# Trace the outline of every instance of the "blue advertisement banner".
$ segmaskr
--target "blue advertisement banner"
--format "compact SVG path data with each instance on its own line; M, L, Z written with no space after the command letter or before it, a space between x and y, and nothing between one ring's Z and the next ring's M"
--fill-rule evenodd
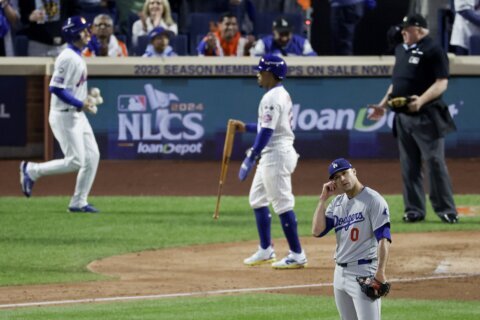
M97 138L103 159L221 159L227 120L233 118L248 122L256 122L259 102L264 92L257 84L254 76L237 78L96 78L89 79L89 87L100 87L105 103L99 107L98 114L89 118ZM393 113L377 122L366 119L367 104L377 103L385 93L390 79L386 78L288 78L284 85L290 93L294 104L292 126L296 135L295 146L302 158L322 158L329 159L341 156L352 158L396 158L398 154L396 141L391 132ZM448 91L444 97L459 130L446 138L446 157L480 157L480 128L476 122L480 115L480 110L477 106L477 92L480 82L478 78L459 77L450 79ZM242 159L245 151L254 141L254 134L236 134L232 159Z
M0 87L0 146L25 146L26 144L27 123L26 114L26 77L6 76L1 76L0 79L1 86Z

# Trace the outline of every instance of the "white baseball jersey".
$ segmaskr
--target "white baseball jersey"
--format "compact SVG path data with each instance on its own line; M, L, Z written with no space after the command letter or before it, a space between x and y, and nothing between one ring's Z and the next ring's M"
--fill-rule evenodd
M480 28L464 18L464 17L457 13L455 16L454 24L453 24L451 37L450 44L453 45L462 47L466 49L470 48L469 40L471 36L476 34L480 34ZM455 0L454 4L455 8L455 11L470 10L475 10L477 14L480 14L480 8L476 8L480 2L479 0Z
M292 102L290 96L283 86L280 84L265 93L260 102L258 112L258 129L263 128L273 129L273 134L267 145L262 151L261 156L250 191L249 201L252 208L258 208L267 206L271 203L275 214L281 214L293 209L295 203L292 191L291 176L296 167L298 159L298 155L293 147L294 135L291 128L292 108Z
M336 236L337 244L335 255L336 263L349 263L364 259L376 259L378 243L374 233L374 231L385 224L390 222L390 217L387 203L381 195L371 188L365 187L362 191L350 200L345 193L334 198L327 208L326 213L327 218L333 219Z
M82 57L72 49L67 47L60 53L55 62L55 66L50 85L56 87L67 89L77 100L84 101L87 97L87 71L86 64ZM54 110L62 110L72 108L72 106L64 102L55 95L53 94L51 98L51 108Z
M78 111L75 107L64 102L52 93L49 117L49 123L54 136L58 142L65 158L39 163L28 162L27 172L33 180L46 176L78 171L74 194L70 201L69 207L82 208L88 204L88 195L91 189L97 170L100 156L98 147L90 124L84 112ZM85 62L79 54L67 46L56 59L55 68L50 85L68 90L77 100L84 101L87 96L87 71Z
M273 149L285 149L293 146L294 136L291 126L292 116L292 101L289 94L281 84L269 90L262 98L259 105L258 116L259 128L268 128L274 130L271 138L267 146L263 149L262 154L270 151Z

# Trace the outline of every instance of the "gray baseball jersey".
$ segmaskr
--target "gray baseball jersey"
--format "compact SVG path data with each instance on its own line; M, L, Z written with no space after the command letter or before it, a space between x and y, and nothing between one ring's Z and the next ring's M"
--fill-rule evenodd
M334 198L327 208L326 213L327 218L333 219L336 236L337 244L335 255L336 263L346 263L353 262L364 259L376 259L378 243L374 233L376 229L390 222L390 217L387 203L381 195L371 188L365 187L362 191L350 200L345 193Z

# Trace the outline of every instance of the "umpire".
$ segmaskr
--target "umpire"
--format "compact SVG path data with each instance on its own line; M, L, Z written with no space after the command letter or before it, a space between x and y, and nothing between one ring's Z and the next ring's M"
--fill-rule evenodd
M449 65L447 55L439 45L435 43L429 35L426 19L418 14L413 14L405 17L401 25L403 42L395 47L395 62L391 83L386 94L378 105L370 105L371 112L368 117L373 120L377 120L384 116L388 107L395 113L393 124L393 133L398 142L403 183L403 194L405 209L403 220L407 222L416 222L424 220L426 215L425 200L425 192L423 188L422 159L424 160L428 169L430 192L430 199L434 210L444 223L454 223L459 222L453 197L451 182L445 161L444 148L444 135L457 129L456 128L447 106L442 100L442 95L448 87Z

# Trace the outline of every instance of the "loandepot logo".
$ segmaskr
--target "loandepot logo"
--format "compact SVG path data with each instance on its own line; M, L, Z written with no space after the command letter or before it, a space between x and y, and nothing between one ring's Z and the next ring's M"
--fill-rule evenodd
M377 131L386 126L391 129L393 124L394 112L389 112L378 121L374 121L367 119L368 107L362 107L358 109L348 108L342 109L324 108L319 110L315 109L301 109L300 104L294 104L292 112L292 129L304 131L328 131L353 130L361 132L372 132ZM453 118L459 113L456 103L449 105L449 111ZM463 101L457 104L462 105Z
M154 88L150 83L144 85L145 94L127 95L119 95L117 99L118 121L118 141L122 146L131 147L136 145L138 154L173 154L184 155L201 153L203 144L200 142L206 132L202 123L204 107L202 103L182 102L174 93L163 92Z

